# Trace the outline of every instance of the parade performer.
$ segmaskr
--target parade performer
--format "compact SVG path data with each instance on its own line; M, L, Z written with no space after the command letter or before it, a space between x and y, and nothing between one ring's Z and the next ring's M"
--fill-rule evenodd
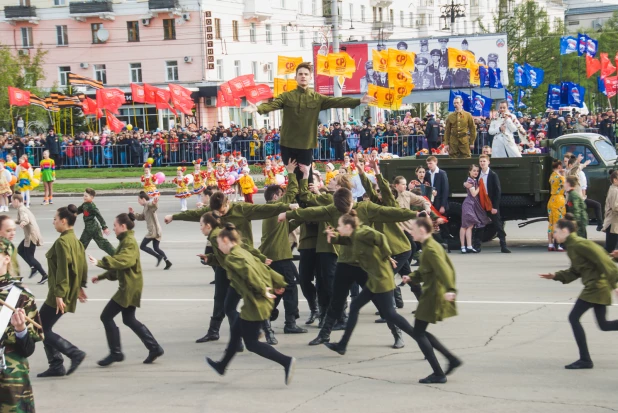
M158 203L159 199L157 198L151 200L145 192L141 191L138 196L138 202L143 208L143 213L135 213L133 208L129 208L129 213L134 215L137 221L146 221L147 229L148 231L141 242L140 249L150 255L154 256L157 260L157 267L160 265L161 261L165 261L166 265L164 270L169 270L172 264L168 259L165 253L159 247L162 236L162 231L156 212L158 208ZM149 242L153 242L153 248L148 247Z
M380 144L382 152L378 155L378 159L382 160L386 160L393 159L394 157L394 155L388 151L388 143L383 143L381 145Z
M44 184L44 198L43 205L53 204L53 184L56 179L55 170L55 161L50 158L50 153L47 149L43 153L43 158L40 163L41 176L41 180Z
M420 256L420 267L409 277L402 277L404 283L415 282L422 282L422 293L415 314L415 324L411 335L417 342L423 354L433 369L433 373L419 382L424 384L439 383L446 383L446 376L463 363L446 349L433 335L426 331L429 323L433 324L446 318L457 315L456 304L455 270L444 248L432 238L433 226L432 221L424 216L415 220L412 226L412 235L415 240L421 243L423 252ZM447 370L443 371L434 353L434 349L446 357L449 363Z
M226 195L233 193L233 190L230 185L228 179L230 174L226 171L226 167L224 163L218 163L216 169L215 175L217 182L218 189Z
M607 307L612 305L611 293L613 289L618 294L617 284L618 280L618 269L604 250L593 241L584 239L577 236L577 225L572 214L567 214L565 218L558 220L554 226L554 240L559 243L564 243L571 265L570 269L559 271L555 273L540 274L541 278L550 279L567 284L580 278L584 287L569 315L569 319L580 354L579 359L573 363L565 366L566 369L592 369L593 365L588 348L585 333L580 321L581 316L590 309L594 309L597 324L602 331L618 331L618 320L610 321L606 319Z
M325 166L326 175L325 176L325 185L328 186L330 182L338 173L333 164L329 162Z
M12 205L17 211L17 218L16 223L24 230L24 240L22 240L17 249L18 253L29 266L31 271L29 277L32 278L36 273L40 273L42 277L38 284L44 284L48 278L46 271L35 257L36 247L43 245L43 241L37 221L34 214L24 206L22 194L14 194L12 201Z
M202 193L206 187L207 172L201 170L201 165L202 159L198 159L193 161L194 168L193 177L193 194L197 195Z
M551 189L551 195L547 205L548 211L548 251L564 251L560 244L556 245L553 239L554 227L558 220L564 218L566 205L564 194L564 171L562 162L556 159L552 164L553 171L550 177L549 181Z
M445 123L444 141L445 145L444 150L448 151L450 158L471 158L471 147L473 147L476 139L476 127L471 114L463 110L463 100L460 96L456 96L453 100L455 111L447 116Z
M11 275L11 258L13 251L13 245L6 239L0 239L0 275L0 300L6 303L2 308L3 312L7 311L8 316L0 322L0 376L0 411L22 413L35 411L34 398L29 373L29 365L28 358L35 352L35 343L43 340L43 330L33 324L33 321L41 326L41 321L35 300L31 292ZM17 310L12 311L9 306Z
M89 255L89 261L93 265L106 270L103 274L92 278L94 285L101 280L119 281L119 288L103 310L100 317L105 328L110 354L106 357L98 361L98 365L104 367L124 360L124 355L121 350L120 333L113 319L121 312L123 323L130 328L140 339L148 350L149 354L143 363L150 364L163 355L164 351L147 327L135 318L136 309L140 304L143 287L143 280L139 249L133 232L135 217L131 214L122 213L116 217L114 224L114 231L119 241L119 245L114 256L106 256L99 260Z
M253 194L256 193L257 188L256 187L254 181L250 175L250 169L247 167L245 167L242 172L243 174L239 179L239 183L241 188L244 199L244 202L253 203Z
M342 167L346 174L350 174L350 175L355 171L355 167L354 162L351 161L351 157L349 152L345 152L344 155Z
M0 212L9 212L9 198L12 194L10 183L12 176L9 169L5 167L5 162L0 159Z
M474 228L481 228L491 223L491 221L487 216L481 205L479 198L480 188L477 180L480 172L479 165L472 164L469 168L469 176L466 182L471 187L467 188L467 196L462 203L461 224L460 233L461 253L478 253L479 251L475 250L472 245L472 232Z
M83 244L84 250L88 248L89 243L94 240L98 247L110 255L114 255L114 249L110 242L102 236L101 230L106 236L110 234L110 231L106 225L105 221L93 201L96 195L95 189L90 188L86 188L83 197L84 203L77 208L77 214L83 214L83 218L85 226L84 230L80 238L81 243Z
M207 161L207 168L206 172L207 176L207 186L214 187L218 186L217 185L217 179L215 175L216 172L214 166L213 168L213 163L214 159L210 157Z
M16 171L17 166L16 164L13 160L13 156L11 154L7 154L6 157L6 161L5 166L11 173L13 175L17 178ZM15 191L15 186L16 182L10 186L11 192L12 193L16 192ZM9 195L9 203L11 200L11 195ZM8 212L8 208L7 206L7 210Z
M187 211L187 199L192 195L188 187L189 181L190 181L188 177L182 176L186 169L185 167L177 167L177 171L176 176L172 181L177 187L175 197L180 200L181 208L181 212Z
M276 170L272 163L272 158L270 157L266 157L265 162L265 164L263 170L263 174L265 177L264 186L266 187L277 184L276 183Z
M151 171L152 165L149 161L143 165L144 173L141 178L141 181L143 185L144 190L150 198L155 198L161 196L156 186L156 180Z
M33 183L33 172L32 168L30 164L27 160L27 156L25 155L20 158L20 163L17 167L16 171L17 181L15 188L17 191L21 192L23 197L26 208L30 208L30 191L36 186Z
M292 379L296 362L295 358L283 355L269 345L258 340L261 328L264 321L269 319L273 306L273 299L277 297L271 293L282 294L286 285L283 277L271 269L238 245L241 241L240 237L233 224L227 223L217 237L218 247L226 257L225 259L231 286L243 297L243 304L239 317L235 320L230 333L230 339L222 361L216 362L209 358L205 361L220 375L224 375L229 364L235 355L242 338L248 351L252 352L280 364L285 370L285 384L289 385Z
M11 264L12 268L12 273L17 280L21 281L20 271L18 257L18 252L13 243L14 238L16 234L16 226L15 222L6 215L0 215L0 238L4 238L8 240L13 246L12 260Z
M37 377L56 377L72 374L84 360L86 353L82 351L56 333L51 330L65 312L75 313L78 298L81 303L86 301L87 297L84 291L87 283L87 264L83 245L74 234L73 227L77 218L78 208L71 204L57 210L53 223L56 230L60 235L46 255L49 269L48 294L46 299L40 310L40 315L45 337L43 342L49 366L48 370L37 375ZM64 367L62 354L71 359L71 366L67 372Z
M566 198L566 213L571 213L574 217L577 224L577 235L582 238L587 238L586 226L588 225L589 221L586 204L580 193L577 189L579 186L579 177L570 175L565 178L564 186Z

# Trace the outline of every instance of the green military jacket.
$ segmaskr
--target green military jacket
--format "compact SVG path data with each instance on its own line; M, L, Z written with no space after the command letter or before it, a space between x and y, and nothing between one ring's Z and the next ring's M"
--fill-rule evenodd
M571 213L574 215L577 226L577 235L583 238L587 238L587 232L586 228L588 224L589 220L587 212L587 208L583 199L581 195L575 190L571 190L567 195L566 209L567 213Z
M390 260L390 256L393 255L387 239L385 235L370 227L365 225L360 225L353 233L351 237L345 237L339 236L331 240L331 242L351 246L355 260L368 275L366 286L372 293L383 293L395 290L395 284L393 274L393 269Z
M267 266L262 263L255 257L238 245L232 248L225 260L225 265L230 284L238 293L243 298L243 305L241 309L240 316L243 320L250 321L264 321L270 317L274 304L274 300L265 297L266 288L270 288L269 293L274 294L274 289L284 288L286 284L283 277Z
M103 218L94 202L84 202L78 209L77 214L83 214L84 218L84 222L87 227L89 226L96 225L95 219L99 221L102 229L104 230L108 228Z
M263 115L272 111L282 109L283 113L280 131L280 144L285 147L297 149L313 149L317 147L317 128L320 111L332 108L354 108L360 105L360 99L343 97L330 97L322 95L310 89L297 88L281 94L272 101L258 106L258 113Z
M48 294L45 303L52 308L56 308L56 297L62 298L66 307L65 312L75 312L79 292L81 288L86 286L87 282L88 270L83 244L76 237L72 228L62 233L46 254L48 265Z
M467 146L469 154L469 146L474 144L476 137L476 126L472 116L469 112L463 111L459 114L458 112L453 112L447 116L445 121L444 144L457 148L460 146Z
M11 255L11 265L13 276L13 278L17 280L21 280L22 278L20 275L20 270L19 265L17 248L11 243L13 247L13 251Z
M219 266L225 268L225 261L226 255L221 252L218 247L218 243L217 238L222 229L223 228L218 227L211 230L208 236L208 240L212 247L214 253L206 254L207 258L206 263L211 266L215 267ZM257 249L252 245L242 243L241 246L250 253L264 263L268 257L264 255Z
M450 292L456 293L455 278L456 280L454 267L443 247L430 236L426 241L422 243L422 253L419 260L420 262L419 268L411 275L412 282L417 282L422 283L422 294L419 300L415 315L417 319L432 323L457 315L457 311L455 302L446 301L444 297L445 293Z
M118 290L111 299L124 308L131 307L140 307L141 296L143 288L143 280L140 257L140 249L135 239L133 230L128 230L117 237L120 242L115 254L112 256L106 256L97 262L96 266L108 270L97 277L100 280L117 280L119 284Z
M263 254L273 261L291 260L293 257L289 241L289 233L294 230L290 228L289 221L278 222L278 216L272 216L262 221L262 234L261 243L259 249ZM288 184L286 192L278 201L272 201L267 203L267 205L279 205L288 206L295 201L298 191L298 183L295 174L288 174Z
M260 220L275 216L282 212L289 210L289 205L275 204L258 205L242 202L235 202L230 204L228 211L226 214L219 217L222 224L231 223L235 225L237 230L240 234L244 243L253 245L252 220ZM208 206L200 209L187 211L172 215L174 220L185 221L199 222L203 214L212 211Z
M338 254L338 246L328 243L324 232L329 224L330 225L335 227L337 226L336 222L319 221L316 230L314 225L302 225L301 228L300 242L303 247L309 244L305 249L309 249L309 247L314 245L308 240L304 242L303 235L307 238L311 235L311 232L315 231L315 245L316 253L327 253ZM328 193L317 195L308 190L308 179L301 179L299 187L299 199L309 207L324 206L333 205L333 195ZM303 234L303 227L305 231Z
M611 291L616 288L616 284L618 280L618 270L611 258L604 249L592 241L581 238L572 232L565 242L567 254L571 262L571 267L566 270L555 272L554 280L567 284L581 277L584 288L579 297L582 300L593 304L612 305Z

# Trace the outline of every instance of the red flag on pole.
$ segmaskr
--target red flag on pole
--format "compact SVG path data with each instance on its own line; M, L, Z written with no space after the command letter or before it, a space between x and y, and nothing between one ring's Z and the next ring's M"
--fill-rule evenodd
M191 91L181 86L173 84L169 84L170 93L172 102L175 108L179 110L186 115L193 115L191 110L195 105L193 100L191 97Z
M273 97L273 93L269 85L263 84L258 84L258 85L246 87L244 89L246 93L246 100L251 103L256 104L259 102Z
M145 103L145 95L144 86L141 86L131 82L132 101L136 103Z
M123 90L112 88L114 89L98 89L96 93L96 97L97 103L99 108L104 109L118 115L118 110L120 106L126 102Z
M95 115L98 109L96 101L90 98L86 97L82 102L82 110L84 115Z
M156 91L158 88L146 84L143 85L145 95L144 98L144 103L151 104L156 104Z
M601 69L601 79L603 79L611 75L616 69L616 67L612 65L607 53L601 53L600 55Z
M608 98L611 98L615 96L618 92L618 76L614 76L612 77L607 77L604 79L606 94Z
M589 78L595 73L601 69L601 64L598 60L591 57L590 55L586 54L586 66L587 78Z
M168 109L174 113L177 116L177 112L171 107L169 103L170 97L170 92L166 90L158 88L154 88L156 89L155 94L156 98L156 102L155 105L157 109Z
M240 98L246 96L245 88L250 87L255 85L254 77L253 73L252 74L239 76L233 79L228 82L231 88L233 96L236 98Z
M110 130L116 133L119 133L125 126L125 124L119 120L112 114L108 111L106 111L106 118L107 124Z
M26 106L30 105L30 91L24 91L10 86L8 87L9 103L12 106Z

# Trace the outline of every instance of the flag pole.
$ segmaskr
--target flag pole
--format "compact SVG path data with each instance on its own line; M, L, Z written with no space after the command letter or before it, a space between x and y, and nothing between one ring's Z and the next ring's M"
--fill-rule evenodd
M144 110L145 118L146 128L146 132L148 132L149 131L148 120L147 108L145 102L144 103Z
M29 105L27 108L26 117L25 129L26 131L28 127L29 111Z
M12 133L15 133L15 130L14 121L12 109L13 105L10 105L10 113L12 128Z
M135 124L134 126L139 129L137 123L136 111L135 106L135 102L132 96L132 104L134 111L134 120Z

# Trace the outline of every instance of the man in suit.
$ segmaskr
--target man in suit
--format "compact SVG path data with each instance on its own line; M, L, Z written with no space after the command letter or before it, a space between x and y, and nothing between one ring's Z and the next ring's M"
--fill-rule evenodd
M489 155L480 155L479 160L479 165L481 169L478 180L480 188L486 192L479 191L479 198L483 207L496 229L500 243L502 253L510 253L511 251L507 248L506 241L506 234L504 230L504 225L501 219L500 212L501 190L500 181L498 175L489 168L490 160ZM473 247L480 252L481 244L481 237L482 229L473 231ZM472 185L468 183L463 185L469 189Z
M454 79L452 73L449 71L447 66L441 63L440 64L438 70L434 75L435 79L434 80L436 89L449 89L455 86L454 83Z
M437 149L439 145L439 139L440 125L435 119L434 115L430 113L427 116L427 120L425 132L425 136L428 144L428 148L431 154L432 149Z
M429 156L426 161L428 171L425 177L424 181L429 183L431 187L435 188L437 193L433 200L433 206L444 216L448 210L448 205L449 187L448 178L446 172L438 168L438 159L434 156Z
M431 57L431 61L429 67L428 65L427 71L434 76L438 74L440 65L441 65L441 61L442 53L437 49L433 49L430 53Z

